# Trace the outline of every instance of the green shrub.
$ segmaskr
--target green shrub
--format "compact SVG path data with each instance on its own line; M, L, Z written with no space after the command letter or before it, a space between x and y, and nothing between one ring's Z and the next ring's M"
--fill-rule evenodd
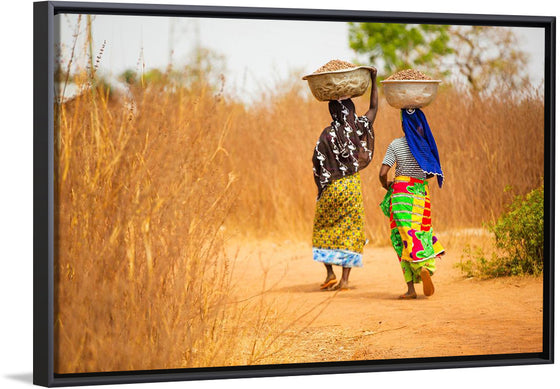
M494 234L496 248L500 250L500 254L493 252L488 259L481 248L466 247L462 258L467 257L467 261L462 261L457 265L466 276L482 278L528 274L533 275L540 275L543 269L544 245L544 189L543 185L524 196L517 196L504 213L498 219L495 223L491 223L485 226Z

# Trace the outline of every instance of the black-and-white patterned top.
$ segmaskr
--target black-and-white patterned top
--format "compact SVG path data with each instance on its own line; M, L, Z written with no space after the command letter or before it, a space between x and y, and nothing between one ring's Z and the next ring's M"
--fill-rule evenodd
M394 139L388 147L384 158L382 164L392 167L396 163L395 177L398 176L407 176L419 179L426 179L427 177L426 173L421 169L409 148L406 138L405 136Z

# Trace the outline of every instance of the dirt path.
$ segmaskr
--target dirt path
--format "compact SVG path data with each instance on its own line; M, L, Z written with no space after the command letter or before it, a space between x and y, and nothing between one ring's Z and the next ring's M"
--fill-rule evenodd
M324 266L311 260L311 246L286 241L282 243L258 242L231 245L232 252L237 252L234 276L238 298L258 298L275 313L275 331L282 334L275 343L277 353L261 362L266 363L283 363L446 356L536 352L542 351L542 278L526 277L507 278L484 281L463 278L453 264L459 261L460 252L449 251L438 263L438 270L433 278L437 293L429 298L423 297L421 285L417 286L418 300L398 301L397 296L405 291L405 284L392 248L366 247L364 253L364 267L352 270L350 277L350 290L338 292L321 291L318 287L325 277ZM336 268L338 278L341 268Z

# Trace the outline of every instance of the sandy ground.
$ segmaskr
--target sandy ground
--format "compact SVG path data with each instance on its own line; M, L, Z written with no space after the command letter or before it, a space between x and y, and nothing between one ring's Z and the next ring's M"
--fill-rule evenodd
M333 292L319 290L326 273L323 265L312 260L310 246L287 241L280 243L261 241L256 242L230 244L230 249L237 257L234 269L235 290L239 299L260 300L260 310L263 304L268 306L267 314L274 320L274 332L279 336L273 343L274 354L262 359L261 363L283 363L404 358L538 352L542 351L542 278L520 277L487 280L465 279L453 265L460 260L460 253L449 249L447 255L438 261L438 269L433 278L436 291L432 297L423 297L421 284L416 287L418 299L405 301L397 299L407 288L392 248L366 247L364 253L364 267L353 269L350 275L350 290ZM340 278L341 269L337 266L336 273Z

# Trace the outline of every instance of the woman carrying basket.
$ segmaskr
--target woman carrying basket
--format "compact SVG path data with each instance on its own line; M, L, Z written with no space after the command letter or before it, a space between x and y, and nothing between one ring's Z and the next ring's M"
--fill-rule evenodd
M389 145L379 173L380 183L388 191L381 205L384 214L390 218L392 244L397 254L408 288L407 292L399 297L403 299L415 299L417 295L413 284L422 281L424 295L429 296L436 292L431 277L435 271L435 258L444 254L444 249L432 230L431 206L428 179L436 175L439 187L443 185L443 175L440 163L438 150L429 126L421 109L401 109L402 126L405 136L396 139ZM395 180L388 183L387 177L388 171L396 163Z
M352 267L361 267L363 247L365 243L364 224L364 211L359 171L368 166L372 159L374 150L374 135L372 125L377 114L378 100L376 81L376 70L371 68L371 91L369 108L364 116L357 117L354 104L350 98L329 101L329 109L332 119L331 125L323 130L316 145L312 158L314 177L318 190L313 230L313 259L324 264L327 271L326 278L320 289L335 290L344 290L348 288L348 278ZM333 271L333 264L343 268L341 280L337 283L336 276Z

